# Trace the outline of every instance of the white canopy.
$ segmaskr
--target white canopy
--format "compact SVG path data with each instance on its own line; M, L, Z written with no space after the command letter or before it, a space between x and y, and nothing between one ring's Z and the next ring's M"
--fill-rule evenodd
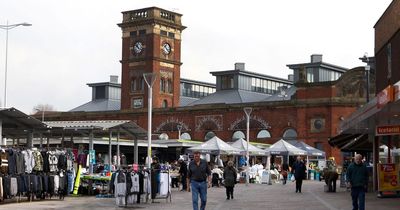
M188 150L193 151L199 151L202 153L217 154L215 155L222 154L240 154L241 151L238 149L233 147L222 140L216 136L214 136L214 137L205 142L200 145L189 148L188 149Z
M268 148L266 150L269 154L274 155L307 155L307 152L303 150L298 148L287 142L282 139L272 145Z
M241 138L239 139L230 145L240 150L242 155L245 155L247 150L247 141ZM250 157L251 156L266 156L267 154L267 152L266 151L259 148L251 144L249 144L248 148Z

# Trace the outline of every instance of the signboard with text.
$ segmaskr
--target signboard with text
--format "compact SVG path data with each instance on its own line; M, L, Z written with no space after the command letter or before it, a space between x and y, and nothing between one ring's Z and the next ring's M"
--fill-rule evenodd
M378 164L378 191L382 192L393 191L400 191L400 180L399 176L400 170L399 171L400 165L400 164Z
M396 135L400 134L400 125L386 125L384 126L376 126L376 136L387 135Z

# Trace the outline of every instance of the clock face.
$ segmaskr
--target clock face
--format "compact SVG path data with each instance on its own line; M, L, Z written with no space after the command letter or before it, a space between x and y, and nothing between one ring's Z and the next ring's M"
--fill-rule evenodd
M171 46L167 43L164 43L162 46L162 52L166 55L170 54L171 50Z
M134 44L133 48L133 52L136 54L140 54L142 52L143 48L143 44L139 41L138 41Z

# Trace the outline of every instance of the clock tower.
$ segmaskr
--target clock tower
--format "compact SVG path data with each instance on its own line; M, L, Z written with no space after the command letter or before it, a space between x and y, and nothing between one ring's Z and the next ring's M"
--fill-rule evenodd
M121 110L143 108L147 107L148 99L148 88L143 76L144 73L152 73L156 75L155 81L153 87L153 108L179 107L180 87L181 45L181 33L186 27L182 25L181 20L182 15L180 14L155 7L122 12L123 16L123 22L117 25L122 29L122 53Z

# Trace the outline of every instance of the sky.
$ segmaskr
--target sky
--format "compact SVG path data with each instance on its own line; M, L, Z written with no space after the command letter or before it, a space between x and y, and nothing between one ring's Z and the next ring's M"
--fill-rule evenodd
M8 31L8 46L7 107L14 107L28 114L33 113L33 107L40 104L48 104L58 111L68 111L91 100L91 90L86 83L107 82L110 75L121 75L121 29L116 25L123 21L121 12L154 6L182 14L182 24L187 27L183 32L182 37L181 78L215 83L215 78L209 72L213 71L232 70L235 62L244 62L247 70L276 77L285 78L292 73L285 65L310 62L310 54L323 54L323 61L335 65L351 68L365 65L358 59L366 53L370 56L374 56L374 26L392 0L278 0L251 1L235 0L205 0L199 1L177 0L19 0L0 0L0 25L13 24L25 22L32 23L30 27L20 26ZM0 30L0 107L4 106L6 30Z

